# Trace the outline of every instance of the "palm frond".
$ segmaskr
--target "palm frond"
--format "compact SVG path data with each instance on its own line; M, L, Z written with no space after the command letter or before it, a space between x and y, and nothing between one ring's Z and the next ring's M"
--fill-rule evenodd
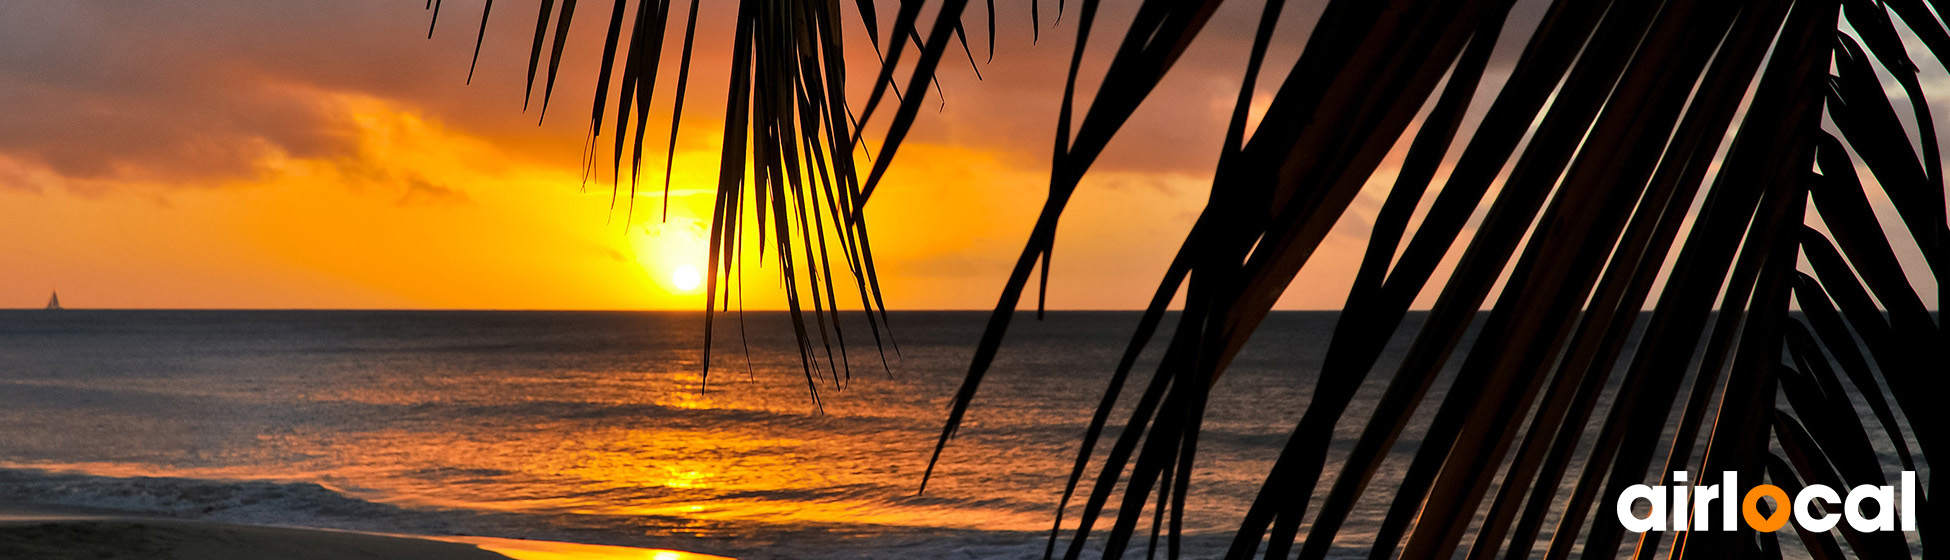
M1884 483L1874 441L1890 442L1910 469L1939 444L1933 410L1898 391L1941 369L1944 334L1902 268L1854 170L1868 168L1899 209L1901 225L1941 279L1944 209L1936 137L1921 83L1886 10L1865 2L1555 2L1546 14L1441 185L1430 186L1512 5L1488 0L1441 2L1331 2L1256 130L1229 132L1207 207L1179 250L1091 422L1063 501L1066 506L1093 463L1097 472L1064 556L1078 558L1109 510L1117 512L1101 542L1106 557L1121 557L1147 510L1182 517L1206 394L1390 149L1406 141L1408 156L1383 208L1309 401L1227 555L1322 558L1418 407L1436 407L1369 551L1375 557L1431 558L1607 555L1625 543L1621 527L1589 516L1597 501L1642 481L1663 449L1664 469L1817 480L1831 463L1848 485ZM1068 96L1060 118L1049 200L1002 294L940 441L946 446L988 372L1032 272L1047 268L1055 223L1092 158L1200 30L1202 3L1144 2L1072 139ZM1334 427L1419 292L1435 279L1445 285L1325 499L1315 501ZM1186 305L1155 372L1103 460L1091 458L1135 358L1180 290ZM1675 555L1782 545L1750 534L1692 532L1670 545ZM1842 533L1857 556L1909 555L1901 536ZM1889 5L1916 37L1950 37L1919 3ZM1890 71L1908 94L1908 120L1893 109L1870 63ZM1411 213L1432 191L1435 200L1405 248L1399 247ZM1455 272L1436 278L1436 266L1457 240L1468 240ZM1078 48L1089 39L1096 4L1084 1L1078 14ZM1258 46L1247 61L1242 113L1264 57ZM1460 371L1439 396L1430 390L1453 355ZM1660 533L1647 533L1636 544L1640 558L1662 549ZM1853 312L1822 311L1832 290L1842 290ZM1849 394L1863 394L1876 423L1862 423ZM1927 526L1942 529L1945 516L1934 504L1921 513ZM1803 545L1824 554L1833 538L1806 534ZM1800 225L1810 203L1827 233ZM1536 538L1553 516L1559 521L1547 546ZM1478 322L1487 334L1464 347L1466 331ZM1487 202L1487 214L1472 232L1467 219ZM1261 35L1283 3L1269 1ZM1792 431L1804 425L1824 425L1818 437ZM1880 395L1885 383L1898 397L1894 408ZM1667 438L1666 421L1677 412L1680 427ZM1841 386L1836 370L1848 371L1854 391ZM1775 394L1799 404L1778 411ZM1703 436L1707 455L1690 456ZM1568 495L1557 489L1575 471Z
M1592 512L1630 486L1689 470L1718 485L1721 471L1781 486L1887 484L1889 469L1923 470L1943 449L1944 417L1928 396L1950 353L1950 335L1925 300L1944 301L1950 242L1939 140L1914 44L1941 67L1950 62L1950 27L1922 0L1553 1L1533 24L1508 0L1329 0L1291 67L1264 69L1285 1L1264 0L1207 203L1168 267L1085 432L1044 555L1079 558L1094 541L1106 558L1122 557L1150 512L1150 546L1177 557L1209 391L1392 151L1406 153L1370 236L1309 400L1232 541L1227 557L1324 558L1335 546L1365 546L1373 558L1614 557L1631 541L1634 557L1779 555L1798 546L1814 557L1907 557L1950 534L1945 501L1924 499L1916 543L1896 533L1704 531L1632 534ZM881 64L857 121L846 97L839 2L740 1L711 246L706 338L748 227L780 265L810 388L823 359L838 382L845 366L832 261L847 267L879 343L885 319L863 207L886 176L952 40L975 63L962 23L967 1L901 1L885 36L871 1L856 7ZM1142 0L1086 106L1077 103L1086 47L1099 33L1100 0L1082 0L1056 133L1048 197L1002 290L938 440L929 471L971 410L1032 279L1040 270L1036 309L1044 309L1057 225L1085 174L1207 26L1221 2ZM612 166L628 142L634 187L670 2L641 0L625 42L622 0L613 6L591 135L600 133L613 57L625 48ZM1385 346L1431 283L1436 299L1367 418L1350 417L1348 402L1379 365ZM1372 539L1350 544L1341 532L1361 499L1389 501ZM892 105L880 152L862 178L855 154L881 105ZM561 0L541 102L546 107L575 1ZM1518 33L1529 37L1502 82L1484 79L1500 40ZM1136 359L1160 327L1172 330L1153 375L1133 382ZM1329 466L1327 450L1339 423L1364 426L1346 458ZM531 88L557 0L542 0L529 65ZM1261 75L1284 72L1258 125L1247 118ZM1140 385L1121 434L1097 450L1130 383ZM679 108L697 21L692 1L679 74ZM1368 488L1383 468L1405 472L1393 491ZM1388 453L1409 431L1421 435L1407 461ZM1911 247L1922 254L1927 281L1897 256ZM1184 311L1168 326L1165 310L1182 294ZM1943 496L1942 477L1928 477L1926 496ZM1034 38L1042 32L1040 5L1031 5ZM1485 115L1472 130L1462 126L1472 109ZM635 140L623 138L635 107ZM910 67L902 96L895 74ZM1437 271L1459 249L1452 272Z
M859 307L866 312L875 346L885 353L887 316L869 241L863 208L917 116L927 84L952 40L968 47L959 16L966 2L948 2L933 9L938 21L923 40L917 27L924 2L902 2L892 24L877 78L858 117L848 97L848 69L841 19L850 17L837 1L740 0L731 29L730 75L706 277L705 374L709 373L713 325L719 310L728 308L746 233L757 235L759 259L770 253L779 266L809 388L817 403L818 375L830 371L836 384L850 376L839 315L842 300L835 276L850 277ZM628 183L625 216L633 215L642 168L650 108L665 67L665 45L674 20L684 17L663 182L666 204L692 63L700 2L692 0L685 11L665 0L615 1L609 8L590 122L585 178L596 174L598 137L603 135L613 94L615 111L608 171L614 179L611 208ZM540 0L528 64L524 109L531 104L540 78L539 114L546 116L577 10L577 0ZM912 73L907 94L900 99L883 131L877 160L866 154L864 139L887 92L895 90L895 72L905 64ZM858 0L855 9L876 52L883 48L875 2ZM477 61L494 3L485 3L474 56ZM861 174L860 162L873 161L868 175Z

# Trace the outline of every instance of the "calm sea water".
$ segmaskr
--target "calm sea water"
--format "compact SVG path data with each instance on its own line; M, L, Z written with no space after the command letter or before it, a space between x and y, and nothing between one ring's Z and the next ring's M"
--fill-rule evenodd
M1138 316L1133 313L1053 313L1043 322L1021 315L966 425L951 445L926 494L916 495L921 473L986 313L896 312L885 366L864 326L849 324L850 380L818 379L816 407L783 314L749 314L742 346L735 317L721 326L709 383L701 376L702 315L692 313L293 311L84 311L0 311L0 501L106 507L216 520L431 534L464 534L678 548L746 557L943 557L1018 558L1037 555L1081 434ZM1188 529L1193 557L1214 553L1234 526L1310 396L1334 313L1275 313L1216 389L1201 445ZM1386 375L1366 383L1339 429L1337 448L1351 445ZM1342 538L1361 544L1386 506L1386 491L1364 503ZM1374 487L1388 490L1399 473L1383 472ZM1395 452L1411 449L1420 434L1410 431Z

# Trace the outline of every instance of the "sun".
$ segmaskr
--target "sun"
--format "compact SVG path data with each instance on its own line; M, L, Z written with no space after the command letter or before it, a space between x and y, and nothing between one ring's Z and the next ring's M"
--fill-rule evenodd
M628 236L629 258L640 272L643 285L666 301L685 301L702 292L707 280L705 262L708 254L706 238L708 224L685 216L674 215L667 221L653 221L633 226Z
M682 292L690 292L696 290L702 282L702 277L698 269L690 265L680 265L673 270L671 276L671 283L673 287Z

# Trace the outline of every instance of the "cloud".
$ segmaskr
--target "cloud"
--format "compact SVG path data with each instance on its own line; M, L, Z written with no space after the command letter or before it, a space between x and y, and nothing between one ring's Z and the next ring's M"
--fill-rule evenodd
M981 80L977 80L957 47L942 64L939 90L928 89L928 101L910 141L993 148L1025 160L1024 166L1047 168L1054 145L1056 125L1075 42L1075 7L1053 28L1047 12L1039 42L1030 42L1028 3L998 3L994 62L980 64ZM1231 3L1219 8L1194 42L1120 130L1093 167L1095 171L1187 174L1209 177L1216 164L1227 125L1241 89L1247 58L1263 8L1255 3ZM1288 2L1275 31L1253 100L1262 111L1299 57L1325 1ZM1102 5L1078 75L1074 117L1079 124L1096 96L1110 58L1135 15L1137 2L1113 2ZM1486 71L1489 77L1477 100L1486 102L1507 74L1548 4L1541 0L1521 0L1513 7L1511 20ZM978 62L985 59L987 47L978 41L972 43ZM979 25L970 31L972 40L987 37ZM969 8L977 20L986 19L979 5ZM1291 123L1266 123L1270 126L1299 126Z
M540 108L523 114L521 106L534 13L505 5L492 16L472 86L465 86L481 2L448 1L433 40L425 39L429 14L413 1L357 0L323 3L240 4L221 0L135 0L127 2L17 2L0 5L0 126L0 156L45 168L64 178L205 187L262 173L256 163L271 153L302 158L342 157L354 150L348 122L319 106L307 91L356 92L397 102L470 133L490 137L539 160L574 165L586 125L606 14L592 9L579 14L545 126L534 126ZM1025 167L1047 167L1075 32L1075 8L1059 20L1045 13L1040 43L1031 42L1027 2L998 4L994 63L986 62L986 32L971 29L984 80L977 81L959 52L943 63L940 82L909 141L996 150L1022 159ZM1099 170L1210 174L1235 97L1259 9L1246 4L1225 6L1099 160ZM732 7L706 2L690 87L689 139L709 137L723 96L729 35ZM1077 108L1086 108L1135 8L1124 2L1104 5L1080 75ZM1258 91L1270 95L1302 48L1322 2L1294 2L1284 13ZM849 47L858 75L871 76L873 53L856 29ZM1493 63L1492 76L1507 66L1524 38L1513 32ZM656 112L667 115L673 70L660 79ZM1537 0L1518 5L1519 20L1534 19ZM862 101L871 80L855 79L852 86ZM675 56L675 39L665 46L667 56Z
M401 206L424 205L446 205L465 204L472 201L464 191L435 184L422 178L414 177L405 181L407 189L395 202Z
M389 100L476 132L493 133L523 121L517 96L502 90L471 92L463 87L467 59L455 50L464 41L451 29L441 42L425 40L426 14L415 4L369 0L325 3L240 4L212 0L107 2L22 2L0 5L0 107L0 156L4 188L43 190L52 186L94 196L120 188L174 189L218 187L267 179L267 161L286 159L341 160L359 155L358 125L334 99L349 92ZM495 52L483 70L503 79L526 60ZM453 190L424 182L411 186L412 199L449 199ZM572 151L575 137L555 127L540 133L561 136ZM492 96L502 108L484 110Z
M0 97L11 110L0 113L0 153L21 164L41 166L81 188L101 188L108 182L206 186L258 174L257 162L275 153L304 157L345 155L352 141L344 127L303 96L264 78L229 73L228 61L193 40L163 37L112 13L122 5L35 2L9 4L0 32L0 51L12 53L0 59Z

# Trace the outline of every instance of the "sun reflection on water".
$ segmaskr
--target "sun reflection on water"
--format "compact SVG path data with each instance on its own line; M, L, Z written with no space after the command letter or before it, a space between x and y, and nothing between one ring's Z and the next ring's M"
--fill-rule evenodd
M732 560L727 557L672 550L638 548L527 540L480 537L440 537L441 540L471 544L487 551L503 555L515 560Z
M153 315L112 323L117 336L87 336L24 354L35 366L0 394L0 426L10 427L0 467L74 471L130 479L94 481L112 504L133 500L193 516L231 510L237 518L434 534L461 532L730 552L774 550L849 550L863 539L886 544L945 535L1012 539L1046 530L1095 399L1089 364L1114 363L1123 346L1123 318L1069 317L1089 324L1027 337L997 365L999 377L946 452L924 496L916 489L981 325L981 315L896 314L900 339L886 374L864 326L846 331L854 378L827 370L816 373L821 399L815 406L787 315L753 313L748 346L737 313L721 314L708 385L702 373L700 314L572 313L256 313L229 315ZM1187 532L1224 530L1243 514L1287 433L1264 425L1263 412L1297 401L1290 372L1248 362L1218 399L1197 473L1203 492L1188 498ZM1281 340L1314 340L1307 322ZM198 481L144 481L136 477L184 477ZM43 401L64 405L52 418Z
M797 434L808 428L783 423L765 430L731 425L719 430L672 420L683 416L604 419L599 425L577 419L532 425L516 434L499 427L493 437L400 430L366 432L341 441L299 439L286 444L324 446L302 451L318 455L356 449L358 456L385 464L356 477L379 499L405 505L497 511L653 518L670 533L720 537L725 527L756 524L794 526L869 525L1029 530L1040 526L1047 517L1041 510L1014 511L956 499L956 490L930 492L930 497L914 497L909 473L919 473L919 453L889 454L912 442L889 442L885 432L834 433L830 426L816 426L823 437L777 437L774 433ZM329 476L350 475L359 467L340 464Z

